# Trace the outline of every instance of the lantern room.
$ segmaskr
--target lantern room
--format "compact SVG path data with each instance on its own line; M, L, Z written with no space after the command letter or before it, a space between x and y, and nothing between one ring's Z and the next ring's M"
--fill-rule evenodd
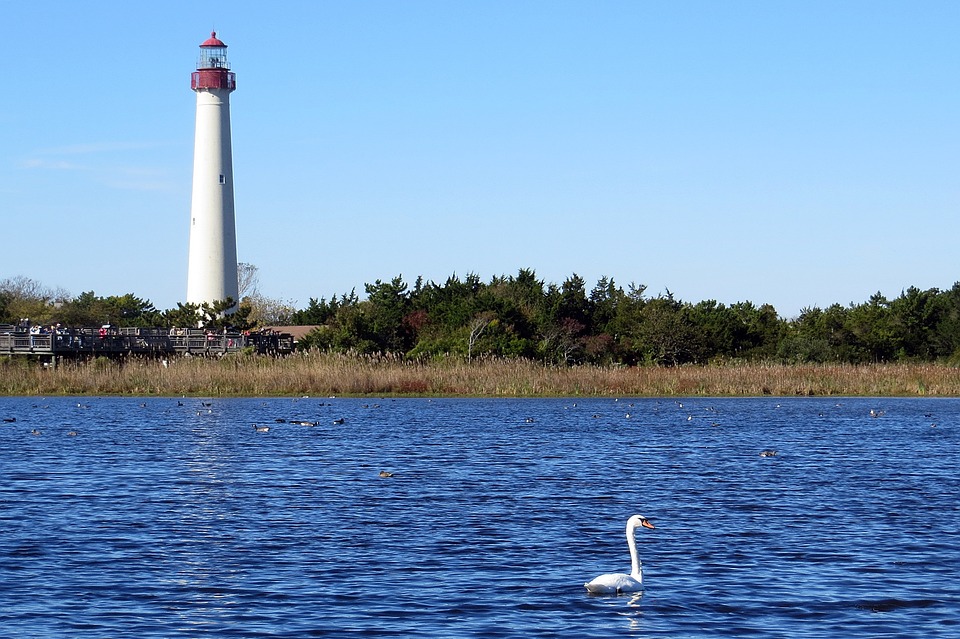
M224 69L229 70L230 66L226 54L227 45L216 37L216 32L214 31L209 38L200 45L201 52L198 62L197 69Z
M230 66L226 53L227 45L216 37L216 32L211 32L211 36L200 45L200 54L197 65L197 71L193 73L191 82L193 90L213 89L225 89L232 91L236 88L235 79L235 74L229 71Z

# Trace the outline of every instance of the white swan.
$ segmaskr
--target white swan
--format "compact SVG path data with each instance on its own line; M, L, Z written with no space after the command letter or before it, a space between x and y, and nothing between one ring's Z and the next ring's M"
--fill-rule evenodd
M583 585L591 594L615 594L637 592L642 591L642 571L641 562L637 553L635 538L635 531L637 527L642 526L647 528L654 529L654 525L641 515L633 515L627 520L626 529L626 536L631 558L631 574L617 573L610 573L601 575Z

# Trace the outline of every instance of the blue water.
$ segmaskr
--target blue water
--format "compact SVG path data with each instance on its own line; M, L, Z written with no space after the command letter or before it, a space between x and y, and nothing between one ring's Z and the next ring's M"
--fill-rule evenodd
M960 399L689 399L685 400L259 399L0 398L0 433L0 635L14 637L645 637L960 637L960 477ZM582 584L599 573L630 570L623 525L631 513L645 514L657 527L637 534L646 590L642 596L590 596ZM274 422L276 418L317 421L316 427ZM268 433L255 432L253 422L270 426Z

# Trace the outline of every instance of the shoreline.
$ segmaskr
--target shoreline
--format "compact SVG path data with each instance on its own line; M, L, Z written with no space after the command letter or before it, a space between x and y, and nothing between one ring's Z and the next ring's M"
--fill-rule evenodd
M417 363L393 356L363 356L308 352L277 359L246 356L229 356L218 359L193 357L170 360L132 359L121 362L101 358L85 362L64 362L55 368L39 366L36 362L0 360L0 396L283 397L310 396L373 397L760 397L833 396L864 397L960 397L960 368L935 363L850 365L846 364L793 365L762 363L730 363L718 365L667 367L576 366L560 367L527 360L480 359L471 362L452 358Z

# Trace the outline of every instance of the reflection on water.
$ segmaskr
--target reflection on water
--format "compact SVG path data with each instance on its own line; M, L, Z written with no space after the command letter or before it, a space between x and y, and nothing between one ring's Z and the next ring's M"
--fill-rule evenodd
M622 612L617 612L629 619L629 629L635 632L642 629L642 609L640 605L643 593L635 593L629 596L629 600L624 603L618 601L616 607L623 608Z

